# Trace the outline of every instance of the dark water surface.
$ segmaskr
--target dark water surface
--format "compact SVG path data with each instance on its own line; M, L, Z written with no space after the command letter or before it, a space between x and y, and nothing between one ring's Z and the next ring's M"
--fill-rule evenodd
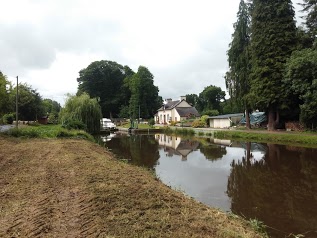
M205 138L199 140L189 139L161 134L157 135L138 135L114 134L103 138L107 147L120 158L126 159L133 164L153 169L162 182L175 189L179 190L201 202L210 206L219 208L224 211L230 211L243 216L247 219L257 219L270 227L268 231L271 237L295 237L290 235L302 234L306 237L317 237L317 149L271 144L264 144Z

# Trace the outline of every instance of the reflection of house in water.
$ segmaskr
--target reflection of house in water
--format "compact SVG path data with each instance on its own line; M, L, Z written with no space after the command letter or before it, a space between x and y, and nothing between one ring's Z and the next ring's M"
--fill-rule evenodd
M179 137L164 135L166 134L158 134L154 136L159 143L159 146L163 148L166 153L166 156L171 157L175 155L181 156L182 160L182 161L186 161L187 159L188 154L197 149L199 145L199 142L190 140L183 139Z

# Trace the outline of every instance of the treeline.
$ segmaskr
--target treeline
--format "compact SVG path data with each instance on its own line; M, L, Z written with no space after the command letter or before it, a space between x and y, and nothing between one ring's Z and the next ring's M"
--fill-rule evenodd
M225 99L226 92L219 87L212 85L205 87L203 91L197 95L198 94L186 94L186 101L196 108L201 115L216 116L222 114L240 113L243 111L243 107L235 101L231 99Z
M287 121L300 121L310 128L314 128L317 123L317 55L316 47L317 19L317 0L303 0L302 10L305 14L303 26L296 27L294 9L291 0L251 0L247 2L242 0L240 3L231 43L227 52L229 65L229 69L225 77L226 85L232 100L243 107L247 113L256 109L265 111L268 116L268 129L273 130L284 125L282 124ZM249 120L247 116L247 126L249 127Z
M79 72L77 96L86 93L91 97L97 99L101 107L103 117L114 118L118 117L123 118L130 118L135 119L140 117L148 119L153 117L158 109L162 104L162 99L158 94L159 90L157 86L154 85L153 76L151 72L146 67L142 66L139 67L137 72L135 72L127 66L122 66L116 62L103 60L91 63L87 68L83 69Z
M18 102L19 108L18 112L19 120L26 121L34 121L43 116L49 116L51 122L56 123L58 119L58 114L61 108L60 104L54 100L48 99L43 99L39 93L29 85L24 83L25 84L19 84L18 89ZM15 120L16 102L16 86L13 86L12 82L10 82L4 74L0 70L0 123L11 123Z

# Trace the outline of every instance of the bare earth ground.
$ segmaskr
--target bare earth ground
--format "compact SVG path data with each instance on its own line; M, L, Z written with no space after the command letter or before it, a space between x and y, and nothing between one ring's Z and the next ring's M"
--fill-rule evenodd
M181 193L170 189L155 178L149 171L114 160L112 154L96 144L82 140L69 140L37 139L21 140L0 136L0 237L251 237L260 237L240 219L228 216L217 210L208 207L186 197Z

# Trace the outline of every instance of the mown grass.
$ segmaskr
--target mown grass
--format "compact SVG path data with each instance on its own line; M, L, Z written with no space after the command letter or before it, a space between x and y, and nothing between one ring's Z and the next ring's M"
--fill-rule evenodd
M291 144L297 144L313 146L317 146L317 136L316 134L306 133L288 133L268 132L264 132L258 133L260 132L244 131L215 131L214 134L215 137L221 139L229 139L249 141L256 142L267 142Z
M17 129L18 128L13 128L3 133L4 134L15 137L26 138L79 138L86 139L92 141L94 141L94 139L91 135L84 131L80 130L68 130L61 127L61 125L37 125L37 124L33 126L23 126Z

